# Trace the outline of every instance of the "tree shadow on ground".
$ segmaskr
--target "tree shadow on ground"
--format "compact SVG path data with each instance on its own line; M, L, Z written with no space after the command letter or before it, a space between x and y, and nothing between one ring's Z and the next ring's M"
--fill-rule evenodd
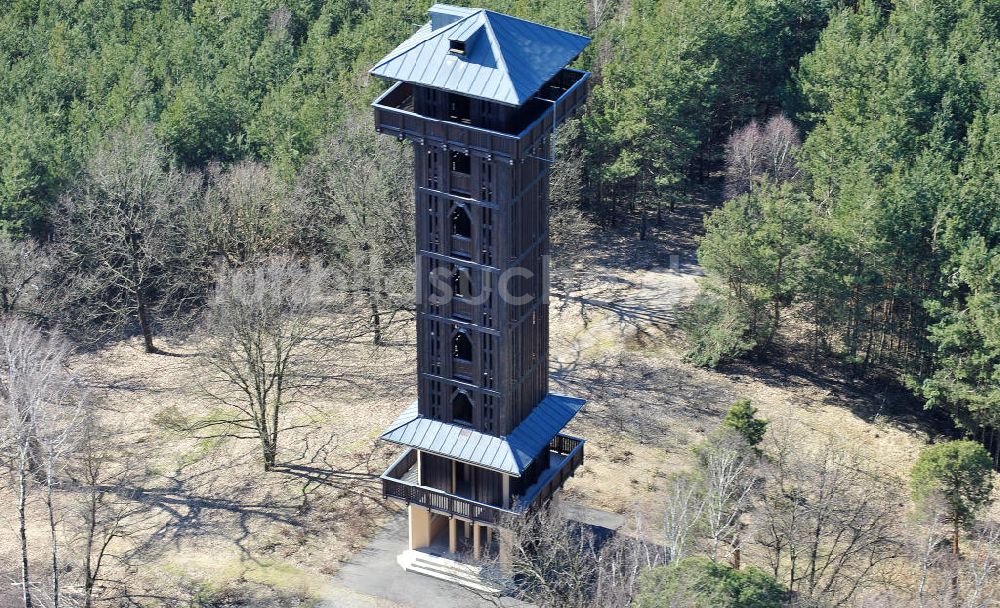
M719 367L716 371L730 378L748 377L774 388L813 387L828 392L825 402L847 409L860 419L868 423L887 422L907 433L923 436L929 440L937 436L957 437L959 433L950 417L942 411L925 409L922 401L896 379L884 375L861 378L851 377L846 368L835 361L810 357L796 349L776 349L766 359L737 361Z

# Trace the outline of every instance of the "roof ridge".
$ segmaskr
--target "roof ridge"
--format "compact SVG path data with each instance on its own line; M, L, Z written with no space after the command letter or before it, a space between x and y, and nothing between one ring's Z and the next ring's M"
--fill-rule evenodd
M502 68L501 76L501 80L505 80L507 85L517 93L517 88L511 76L503 50L494 30L492 23L489 18L489 14L500 14L484 9L480 9L484 17L483 21L486 32L491 44L490 45L494 50L493 54L497 61L498 66Z

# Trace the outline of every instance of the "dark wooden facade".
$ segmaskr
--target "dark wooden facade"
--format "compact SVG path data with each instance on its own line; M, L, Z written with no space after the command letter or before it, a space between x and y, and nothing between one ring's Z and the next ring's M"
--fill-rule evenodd
M547 275L550 141L538 142L530 155L511 160L429 142L415 142L416 170L417 256L419 405L421 414L436 419L467 424L483 432L507 436L547 393L548 330ZM427 116L504 132L525 110L415 86L413 94L417 113L427 112ZM466 398L472 403L472 419L464 417ZM454 115L456 106L461 106L461 116Z
M415 156L415 198L416 204L418 412L422 416L497 436L508 436L547 394L549 342L547 264L551 137L556 126L575 112L585 99L587 73L564 68L524 106L514 107L400 82L374 104L377 130L412 142ZM507 509L534 484L549 466L551 446L546 446L522 475L505 480L502 473L425 452L419 453L419 487L474 501L480 511L487 506ZM582 460L582 443L567 464L574 469ZM394 482L386 493L414 494Z

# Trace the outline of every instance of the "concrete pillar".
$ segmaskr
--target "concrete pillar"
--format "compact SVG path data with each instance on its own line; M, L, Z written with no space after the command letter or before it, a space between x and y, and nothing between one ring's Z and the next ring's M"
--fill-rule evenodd
M512 572L513 548L513 534L510 530L502 529L498 529L499 551L499 562L501 569L506 573Z
M502 488L503 508L508 509L510 508L510 476L505 474L504 474L502 478Z
M492 547L492 537L493 529L492 527L484 526L486 530L486 544L487 548Z
M473 555L475 560L479 560L481 556L481 547L480 540L481 528L478 523L474 523L472 532L473 538Z
M432 514L427 510L411 504L408 508L409 538L409 549L418 549L426 547L430 545L432 532L431 527L431 520Z
M457 553L457 522L458 520L454 517L449 517L449 550L452 554Z

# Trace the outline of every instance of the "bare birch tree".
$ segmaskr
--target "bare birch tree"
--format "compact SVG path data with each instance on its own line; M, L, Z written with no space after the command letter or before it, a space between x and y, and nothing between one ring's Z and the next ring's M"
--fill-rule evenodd
M3 430L2 444L5 454L11 455L17 486L18 538L19 542L22 598L25 608L34 606L27 533L27 497L33 483L38 479L45 483L50 537L50 561L52 581L52 602L57 608L60 595L58 545L53 491L57 474L64 463L64 459L78 437L78 428L84 418L84 405L67 367L70 348L68 343L58 335L46 336L28 322L17 318L8 318L0 322L0 418Z
M727 427L722 427L694 450L701 481L704 506L702 517L705 527L708 544L708 556L714 561L720 560L724 550L732 557L733 567L739 570L741 533L745 525L743 517L750 510L758 483L758 478L755 470L758 457L753 449L738 432Z
M689 553L696 541L698 530L706 506L701 485L695 475L687 472L675 473L668 481L667 494L663 515L663 529L670 561L682 559Z
M960 575L963 579L961 605L965 608L984 608L1000 605L1000 522L986 520L975 527L964 558L961 565Z
M645 542L641 528L636 528L634 536L616 532L608 538L601 538L587 525L567 519L557 506L550 506L524 516L511 516L500 523L510 544L508 557L497 555L485 561L484 574L495 587L505 587L516 598L542 608L589 608L596 605L605 608L628 608L637 590L639 573L648 568L666 564L667 554L662 548Z
M793 154L801 145L801 138L795 125L783 114L779 114L761 125L754 120L744 127L731 135L726 145L726 173L725 192L728 199L743 193L752 191L764 176L773 183L780 183L794 179L799 174Z
M950 538L949 530L947 526L947 507L941 500L930 500L919 513L915 527L916 533L909 536L911 557L917 567L918 574L916 588L914 592L916 602L919 608L938 605L934 600L938 590L935 585L937 572L949 562L953 560L951 555L941 548L947 545Z
M59 608L62 597L60 551L61 541L57 532L60 517L55 498L56 489L60 486L63 473L81 443L83 427L90 415L86 397L81 395L75 382L67 382L60 387L62 394L53 396L47 407L39 411L36 422L44 467L45 501L50 544L51 608Z
M214 295L210 301L205 327L208 340L202 360L214 374L206 383L208 395L234 412L233 416L201 423L197 429L215 428L236 437L257 439L260 443L265 470L271 470L276 463L279 435L283 427L282 415L308 382L311 369L317 365L323 349L319 341L328 329L328 324L318 318L327 303L324 289L330 275L321 267L278 255L254 265L238 269L224 268L220 271Z

